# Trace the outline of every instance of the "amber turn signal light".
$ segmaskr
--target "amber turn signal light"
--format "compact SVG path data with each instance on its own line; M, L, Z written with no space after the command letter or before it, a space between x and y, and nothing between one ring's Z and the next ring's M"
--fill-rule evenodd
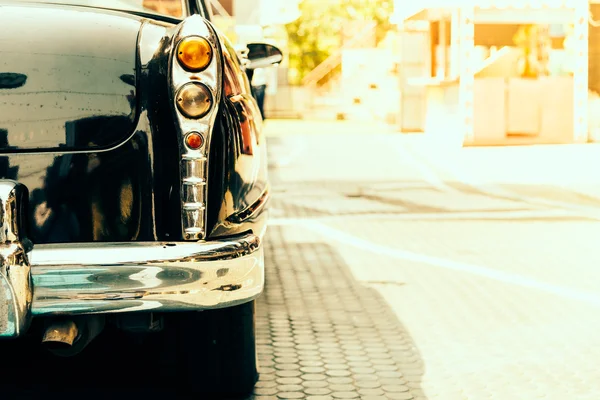
M177 51L177 58L181 65L187 70L197 72L205 69L211 63L213 52L210 44L205 38L194 36L192 37L188 37L184 39L179 43Z
M204 139L203 139L202 135L197 132L191 132L186 136L185 140L186 146L193 150L196 150L202 147L204 143Z

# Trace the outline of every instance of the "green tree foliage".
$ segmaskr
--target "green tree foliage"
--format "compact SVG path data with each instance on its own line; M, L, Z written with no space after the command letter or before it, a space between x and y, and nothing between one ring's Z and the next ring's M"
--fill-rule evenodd
M292 83L299 83L303 77L342 46L342 32L347 22L358 21L374 21L376 25L376 42L381 41L393 26L389 21L393 8L393 0L303 0L299 7L302 16L286 26L289 39L289 45L288 50L289 58L290 76Z
M521 49L522 53L520 61L520 66L521 76L525 78L536 78L549 75L549 52L551 48L551 41L547 25L522 25L517 32L513 39L516 45Z

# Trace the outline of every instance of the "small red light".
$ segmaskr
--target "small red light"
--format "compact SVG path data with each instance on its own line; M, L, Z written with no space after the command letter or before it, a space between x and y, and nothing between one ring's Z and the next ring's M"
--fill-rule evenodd
M188 134L185 140L186 144L190 149L195 150L196 150L203 146L204 142L203 138L200 134L196 132L193 132Z

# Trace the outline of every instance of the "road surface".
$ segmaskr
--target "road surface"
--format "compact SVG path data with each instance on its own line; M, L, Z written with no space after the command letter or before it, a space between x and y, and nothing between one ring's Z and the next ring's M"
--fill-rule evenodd
M267 121L273 194L270 229L267 240L267 289L258 302L257 334L261 375L253 399L459 399L600 399L600 223L600 147L595 145L460 149L451 143L436 143L423 136L408 136L386 131L385 127L364 124ZM177 398L177 379L171 380L151 362L151 356L135 354L135 343L125 341L115 348L100 341L92 347L97 362L85 366L68 360L53 364L32 358L24 374L43 375L46 370L61 378L54 387L35 381L25 387L14 385L1 398L39 398L40 394L90 398Z

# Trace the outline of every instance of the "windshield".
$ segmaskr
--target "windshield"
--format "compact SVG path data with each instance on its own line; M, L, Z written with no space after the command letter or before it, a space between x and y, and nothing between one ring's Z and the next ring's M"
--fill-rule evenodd
M187 9L184 5L184 0L36 0L41 2L67 4L98 7L104 8L143 12L147 12L159 14L172 17L181 18L187 16Z

